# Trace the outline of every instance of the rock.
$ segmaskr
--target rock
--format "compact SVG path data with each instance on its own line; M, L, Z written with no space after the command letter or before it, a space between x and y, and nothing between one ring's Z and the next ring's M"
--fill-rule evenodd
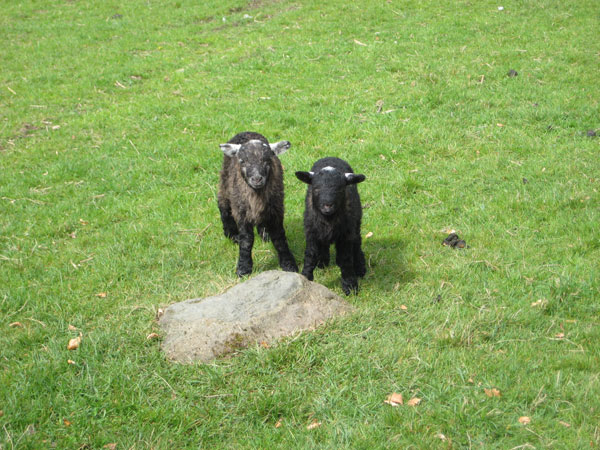
M510 77L515 77L519 74L518 73L516 70L512 69L510 70L509 70L507 74L509 78Z
M310 281L300 274L280 271L266 271L245 282L238 284L222 294L205 298L193 299L171 305L166 308L159 321L164 337L162 347L168 358L177 362L188 363L197 361L206 362L222 355L235 352L250 345L258 343L268 346L279 338L291 335L299 331L313 329L327 320L355 309L350 304L322 285Z

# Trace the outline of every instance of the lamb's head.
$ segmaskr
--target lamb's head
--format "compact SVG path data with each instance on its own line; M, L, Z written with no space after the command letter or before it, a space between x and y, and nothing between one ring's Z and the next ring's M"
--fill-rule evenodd
M295 173L298 179L312 186L310 193L312 200L313 207L317 209L321 214L327 217L333 216L339 211L343 209L346 196L346 186L359 183L365 180L365 175L352 173L344 173L333 167L327 166L316 172L305 172L299 171Z
M272 144L268 144L260 140L250 140L242 144L236 144L228 143L219 145L226 156L237 158L239 162L241 173L246 183L254 190L261 190L267 183L272 167L272 161L275 156L283 154L292 145L287 141L282 141Z

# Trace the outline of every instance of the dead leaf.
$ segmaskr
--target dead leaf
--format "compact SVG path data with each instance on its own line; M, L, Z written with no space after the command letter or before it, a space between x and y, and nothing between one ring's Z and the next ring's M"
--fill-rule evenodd
M63 419L63 421L64 425L68 427L72 425L72 422L66 419Z
M148 340L155 339L159 337L159 334L154 332L152 333L151 333L145 338Z
M436 436L437 438L443 440L441 441L446 441L447 439L447 438L444 434L440 433L436 434Z
M547 300L544 299L540 299L536 301L531 303L531 307L543 307L547 304Z
M473 378L470 378L466 381L469 383L473 384L474 382Z
M3 410L0 410L0 417L4 416L4 414Z
M489 397L501 397L501 393L498 389L494 388L490 389L484 388L484 390L485 394Z
M280 428L282 425L282 420L284 419L280 418L279 418L277 422L275 424L275 428Z
M164 313L164 310L162 308L158 308L156 315L156 316L157 321Z
M102 447L108 450L115 450L117 447L117 443L110 443L105 445Z
M89 222L84 220L80 218L79 221L82 226L85 226L89 224Z
M555 336L555 338L560 339L564 339L565 335L565 334L561 332L562 333L557 333Z
M441 232L447 234L449 234L456 233L456 230L452 228L448 227L447 227L443 229L442 228Z
M407 306L402 304L401 306L400 304L400 309L404 311L407 311L408 307L407 309Z
M412 397L407 403L408 406L415 406L420 404L422 400L422 399L416 397Z
M365 236L366 240L367 239L373 236L373 232L368 232Z
M518 422L524 425L526 425L530 424L531 420L531 418L527 416L521 416L520 418L519 416Z
M74 365L76 364L75 361L74 361L70 359L68 359L67 362L69 365Z
M359 45L363 46L367 46L367 44L361 42L355 39L354 38L354 42Z
M18 322L13 322L9 324L9 327L14 328L21 328L25 326L22 323Z
M571 427L571 424L568 423L563 421L559 421L559 423L563 426L568 428Z
M77 237L76 232L73 232L68 235L73 239L75 239Z
M74 350L78 348L81 342L81 336L78 336L78 337L70 339L67 348L69 350Z
M76 331L79 329L74 326L69 324L68 326L68 330L72 331Z
M266 348L266 349L270 348L270 345L265 341L261 341L263 342L260 342L261 347Z
M395 407L396 406L403 405L403 399L402 394L398 393L391 393L384 402L385 403L390 404L390 405Z
M105 292L99 292L101 293L97 293L96 296L100 298L105 298L107 297L107 293Z
M307 430L311 430L321 426L323 424L315 419L307 426Z
M504 127L504 124L500 123L497 123L497 126L500 127Z

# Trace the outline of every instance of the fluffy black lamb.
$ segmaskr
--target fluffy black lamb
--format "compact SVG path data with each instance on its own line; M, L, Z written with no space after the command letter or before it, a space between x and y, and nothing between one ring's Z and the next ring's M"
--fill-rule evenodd
M306 242L305 260L302 274L312 281L315 267L326 267L329 263L330 257L329 248L333 242L336 247L336 263L341 268L342 288L346 295L358 292L358 284L357 277L363 277L366 272L365 258L361 248L361 235L360 230L362 214L362 208L356 184L366 180L363 174L355 174L347 162L334 156L318 160L309 172L296 171L296 177L308 185L305 202L304 227Z
M298 266L288 246L283 226L284 212L284 203L283 168L277 156L282 154L292 145L287 141L282 141L272 144L261 134L252 132L244 132L238 134L226 143L220 145L224 155L218 194L218 205L225 235L239 244L239 259L236 272L239 277L251 273L253 264L251 254L254 241L254 226L264 241L271 239L278 254L280 267L285 271L298 272Z

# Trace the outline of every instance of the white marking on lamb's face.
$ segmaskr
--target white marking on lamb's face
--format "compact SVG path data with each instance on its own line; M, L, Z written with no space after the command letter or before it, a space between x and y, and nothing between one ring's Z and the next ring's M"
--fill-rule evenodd
M324 171L335 171L336 169L334 167L330 166L327 166L322 169Z

